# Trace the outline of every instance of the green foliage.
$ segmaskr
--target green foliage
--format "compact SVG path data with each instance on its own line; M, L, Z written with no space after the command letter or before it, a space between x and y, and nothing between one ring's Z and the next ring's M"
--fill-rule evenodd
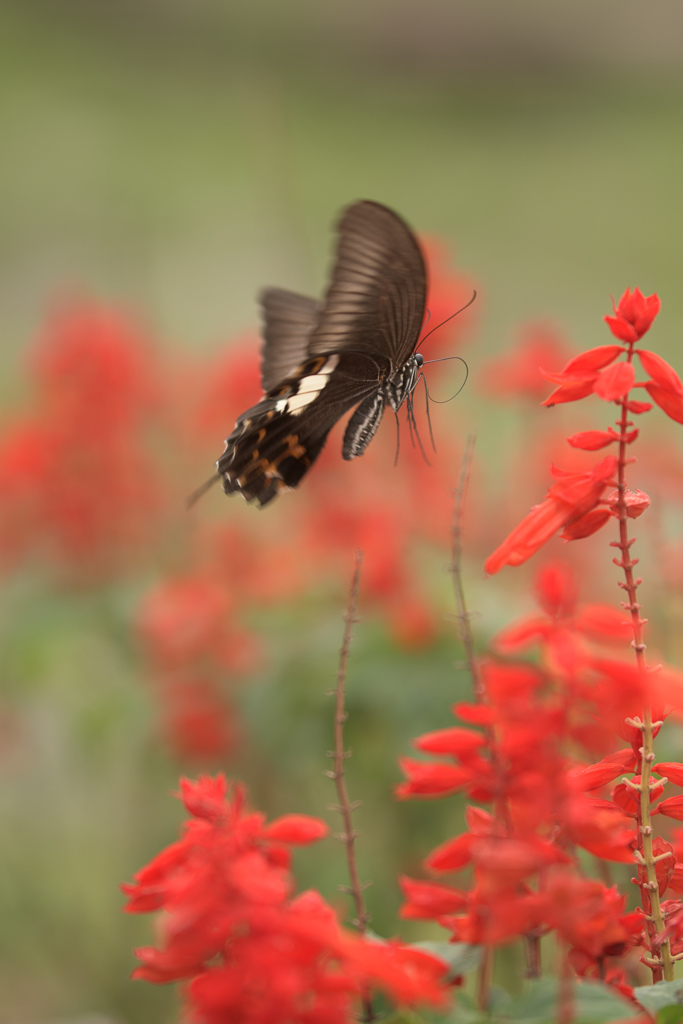
M669 1006L659 1011L656 1017L656 1024L681 1024L683 1021L683 1005L676 1006Z
M465 975L477 969L481 963L483 951L482 947L463 943L451 943L426 940L412 944L413 946L435 956L449 964L449 980L453 980L459 976Z
M635 998L644 1006L647 1011L654 1014L671 1007L677 1007L683 1005L683 981L675 980L671 982L662 981L650 986L641 986L634 989ZM666 1024L671 1024L679 1018L673 1018Z

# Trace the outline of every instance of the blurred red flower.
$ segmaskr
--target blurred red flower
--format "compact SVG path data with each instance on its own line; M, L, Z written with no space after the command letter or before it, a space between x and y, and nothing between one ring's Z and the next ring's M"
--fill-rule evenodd
M122 887L129 899L127 910L135 913L164 909L159 946L137 949L136 954L141 963L133 975L155 983L192 979L185 991L186 1008L192 1019L203 1024L265 1024L277 1020L303 1024L347 1024L355 1003L372 988L381 987L399 1006L424 1002L444 1004L446 965L428 954L393 943L379 943L345 933L340 927L333 912L316 891L292 897L293 879L289 871L289 845L316 842L329 832L325 823L302 815L288 815L266 825L263 816L245 808L243 788L229 785L223 776L203 777L195 783L182 779L182 797L190 816L181 839L166 849L137 874L133 883Z
M66 309L52 319L29 361L35 387L34 413L11 422L0 441L0 542L5 559L11 561L35 553L45 556L71 578L81 579L114 575L131 566L136 555L151 538L163 512L161 477L148 449L146 431L158 414L159 402L155 365L147 341L120 314L82 303Z
M566 361L569 355L569 347L566 341L552 325L532 323L522 328L516 345L502 355L491 360L483 367L480 379L484 391L492 395L508 395L537 400L542 398L547 388L541 368Z

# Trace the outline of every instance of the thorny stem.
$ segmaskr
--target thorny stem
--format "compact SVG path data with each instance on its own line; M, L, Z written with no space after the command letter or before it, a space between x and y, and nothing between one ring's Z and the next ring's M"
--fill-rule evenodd
M664 979L669 981L674 979L673 964L669 940L664 938L660 946L656 937L664 930L664 925L653 851L653 832L650 807L650 786L651 766L654 760L652 708L648 704L644 709L642 722L640 726L642 732L640 798L637 817L638 849L645 867L646 881L641 883L641 900L646 916L651 955L658 962L650 964L654 983ZM619 541L611 543L620 550L621 558L613 561L623 570L625 582L618 585L627 593L628 601L623 603L630 616L637 667L644 676L647 671L643 626L647 620L640 617L640 605L637 599L637 588L642 580L634 577L633 570L639 559L632 559L630 551L635 539L628 536L628 520L625 496L627 487L626 480L628 429L633 424L628 420L627 395L620 402L618 471L617 484L618 495ZM629 347L627 362L633 361L633 342Z
M334 769L326 774L334 780L339 803L333 808L343 816L343 831L336 836L345 845L350 886L342 888L351 895L355 909L355 918L352 922L362 935L366 932L369 918L363 895L364 885L360 881L356 858L355 843L358 833L353 829L352 812L359 804L350 802L345 781L345 762L352 752L344 750L344 725L348 716L345 707L346 673L354 622L358 621L355 617L357 606L363 554L359 549L354 553L354 567L344 619L345 625L338 666L336 686L333 692L335 696L334 749L329 755L334 758ZM362 1015L360 1019L367 1024L378 1019L369 996L362 998Z

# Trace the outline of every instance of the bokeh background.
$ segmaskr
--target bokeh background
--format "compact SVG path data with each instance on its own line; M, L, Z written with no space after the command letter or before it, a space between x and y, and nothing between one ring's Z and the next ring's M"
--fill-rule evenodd
M465 574L479 644L533 601L527 568L483 581L482 560L548 485L550 461L574 469L594 459L566 448L566 434L607 425L604 405L543 411L539 362L557 370L573 351L610 342L601 318L628 285L661 294L662 308L652 345L681 369L683 218L683 12L678 1L578 0L569 6L537 0L371 0L222 3L217 0L3 0L0 4L0 346L1 773L0 974L3 1019L14 1022L171 1020L174 994L129 981L133 946L149 940L150 922L123 917L118 886L173 837L182 815L170 796L180 773L222 769L247 781L255 804L271 815L293 811L325 815L334 793L324 774L332 731L331 698L354 547L366 550L349 683L350 792L361 799L359 857L376 931L418 937L427 933L397 921L397 871L418 874L420 857L459 826L457 803L396 804L397 759L417 732L449 724L448 705L468 691L448 577L450 516L465 435L475 431L477 446L465 524ZM337 211L357 198L373 198L397 209L425 239L432 269L431 313L447 317L477 288L476 306L428 341L430 356L461 354L469 364L470 382L455 403L431 408L439 451L426 468L403 432L400 465L393 469L395 433L389 421L360 464L341 464L338 433L302 488L262 513L213 492L188 516L182 498L209 473L235 418L258 394L257 290L270 283L318 295L325 284ZM643 594L660 652L680 664L682 456L675 425L651 415L635 482L659 501L639 535L648 572ZM297 876L343 908L343 848L332 843L299 855ZM615 589L605 541L598 537L569 551L586 598L613 601ZM463 378L457 363L429 373L435 397L451 395Z

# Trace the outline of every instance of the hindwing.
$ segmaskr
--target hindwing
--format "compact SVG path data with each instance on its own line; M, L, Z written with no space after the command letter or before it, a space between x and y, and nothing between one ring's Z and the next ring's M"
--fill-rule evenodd
M315 327L322 307L318 301L283 289L267 288L259 295L264 320L262 359L262 385L265 393L291 375L306 360L311 333Z
M260 402L241 416L226 443L226 450L216 464L226 493L240 493L248 501L254 501L262 507L284 491L296 487L322 450L330 430L341 416L357 403L379 391L376 371L371 359L353 354L334 355L311 358L292 376L268 392Z

